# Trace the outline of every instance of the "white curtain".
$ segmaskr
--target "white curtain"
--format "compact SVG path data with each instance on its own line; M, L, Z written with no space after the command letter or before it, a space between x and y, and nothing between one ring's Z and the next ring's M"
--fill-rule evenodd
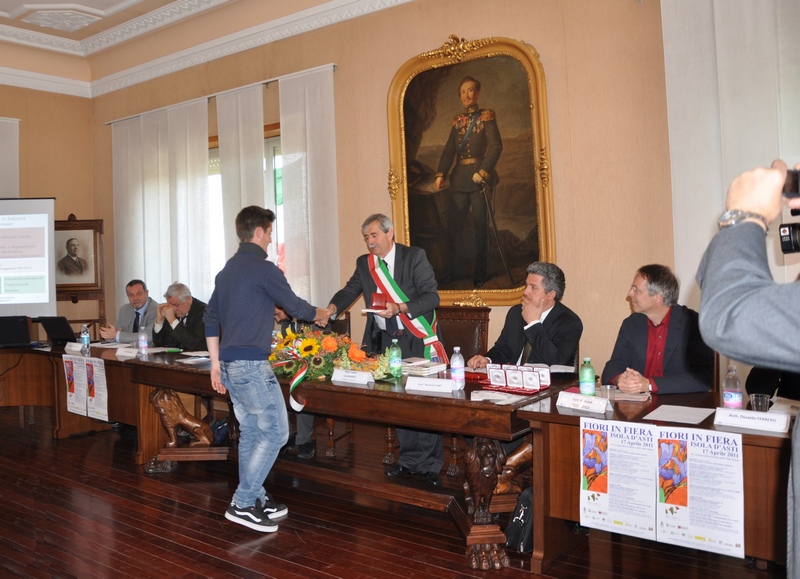
M194 295L205 301L213 291L213 279L218 267L210 263L207 235L210 225L210 215L207 190L208 172L208 120L207 101L203 99L116 123L112 127L115 246L115 279L119 303L123 303L126 282L139 277L146 282L153 298L159 302L168 285L176 280L187 284Z
M320 68L281 78L279 82L284 216L285 226L285 261L287 265L287 277L295 292L317 306L324 307L340 287L339 272L338 215L333 82L333 65Z
M226 258L232 256L239 247L234 224L236 215L244 207L252 205L265 206L275 211L274 199L265 199L264 170L264 84L254 86L221 94L216 97L219 144L220 168L223 197L222 198L225 247Z
M0 197L9 198L19 198L19 119L4 118L0 118L0 176L2 176L0 188Z

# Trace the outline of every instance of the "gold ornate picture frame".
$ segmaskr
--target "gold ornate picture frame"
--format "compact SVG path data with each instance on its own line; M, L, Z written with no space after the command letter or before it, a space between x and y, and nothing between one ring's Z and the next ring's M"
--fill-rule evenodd
M396 72L388 94L389 159L389 186L396 241L424 248L436 274L443 304L477 297L489 305L509 305L518 302L524 288L527 265L536 260L555 262L555 242L548 120L544 72L534 47L507 38L490 38L468 41L452 35L443 46L410 59ZM460 94L477 88L478 108L466 108ZM478 145L483 140L502 143L499 158ZM460 217L448 227L450 214ZM472 188L470 180L480 184Z

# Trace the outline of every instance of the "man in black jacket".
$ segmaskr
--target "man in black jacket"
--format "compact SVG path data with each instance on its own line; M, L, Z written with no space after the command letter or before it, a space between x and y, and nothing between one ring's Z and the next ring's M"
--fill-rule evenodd
M158 306L155 324L153 330L153 341L156 346L180 348L185 350L194 351L206 349L205 332L203 318L206 308L206 304L192 296L188 287L184 283L175 282L168 287L164 295L166 302Z
M541 363L549 365L574 365L583 327L580 318L570 309L561 303L565 287L565 275L557 265L546 262L535 262L527 267L526 287L520 304L509 309L501 335L486 355L475 355L466 363L469 368L484 368L487 363L510 364Z

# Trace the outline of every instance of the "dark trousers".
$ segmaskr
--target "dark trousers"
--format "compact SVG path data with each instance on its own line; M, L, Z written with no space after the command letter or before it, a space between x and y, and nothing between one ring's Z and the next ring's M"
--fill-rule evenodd
M450 275L454 280L462 277L462 267L459 259L463 250L463 235L464 223L471 208L472 209L474 233L475 251L473 279L487 280L488 242L487 207L483 192L479 190L474 192L459 192L454 190L451 194L448 215L448 266Z

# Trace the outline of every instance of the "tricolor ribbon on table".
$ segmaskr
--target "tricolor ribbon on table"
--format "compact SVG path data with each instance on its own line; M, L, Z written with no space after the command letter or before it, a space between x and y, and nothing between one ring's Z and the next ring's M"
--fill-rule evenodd
M285 366L299 362L300 368L294 374L291 379L289 401L291 408L297 412L302 411L305 405L305 400L299 401L295 399L294 394L295 389L305 378L308 371L309 365L307 360L303 359L297 349L292 347L287 347L285 351L289 352L293 359L272 363L272 368Z

